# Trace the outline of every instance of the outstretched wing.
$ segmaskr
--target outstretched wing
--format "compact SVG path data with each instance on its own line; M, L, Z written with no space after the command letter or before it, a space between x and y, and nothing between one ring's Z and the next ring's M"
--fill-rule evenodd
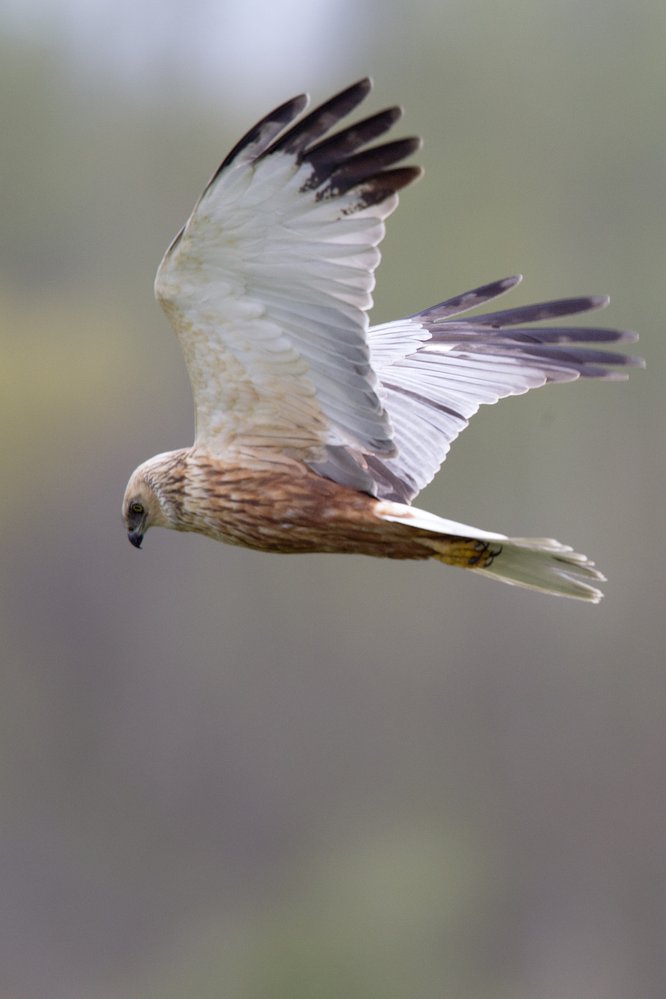
M375 495L408 503L432 479L445 458L451 444L481 405L549 383L586 377L608 379L627 378L617 366L642 365L642 359L579 345L637 340L635 333L604 328L567 326L534 327L531 323L577 314L604 307L609 299L598 297L569 298L465 318L457 317L511 289L521 280L520 276L498 281L456 297L405 319L369 329L370 356L380 381L379 395L389 414L394 431L395 457L369 454L355 457L372 477Z
M307 103L305 95L286 102L256 125L234 148L211 179L189 219L168 250L157 272L156 294L176 330L187 364L196 405L197 439L216 451L245 447L276 449L315 463L325 460L330 447L349 468L348 480L365 487L368 478L356 463L346 458L347 450L394 454L391 428L369 357L367 317L385 219L398 206L397 192L420 176L420 168L393 166L419 148L420 140L410 138L362 149L389 129L401 115L400 108L390 108L326 138L326 133L365 98L372 84L366 78L295 122Z

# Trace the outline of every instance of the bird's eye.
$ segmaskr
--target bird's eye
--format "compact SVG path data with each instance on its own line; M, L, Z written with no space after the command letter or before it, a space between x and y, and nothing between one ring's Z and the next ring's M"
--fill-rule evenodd
M138 502L135 502L130 505L130 511L135 514L140 515L144 513L144 505Z

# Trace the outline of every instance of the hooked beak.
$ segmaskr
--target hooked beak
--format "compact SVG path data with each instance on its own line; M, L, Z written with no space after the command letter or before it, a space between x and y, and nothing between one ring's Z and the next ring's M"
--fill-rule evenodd
M127 517L127 528L128 538L131 544L136 548L140 548L142 543L146 528L147 516L145 512L137 513L130 511Z
M128 531L128 538L131 544L140 550L142 542L144 536L140 528L135 528Z

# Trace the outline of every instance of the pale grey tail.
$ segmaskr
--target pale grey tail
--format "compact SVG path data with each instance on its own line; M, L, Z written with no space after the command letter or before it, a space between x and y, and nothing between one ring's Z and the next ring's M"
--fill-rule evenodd
M510 584L551 594L598 603L604 594L594 583L603 582L605 578L587 557L552 539L511 538L496 543L496 547L500 549L489 565L471 570Z
M390 522L405 524L422 535L420 541L433 552L433 556L448 564L458 566L506 583L555 595L598 603L604 594L594 584L606 580L588 558L555 540L544 538L510 538L498 533L485 531L471 526L442 518L421 509L389 501L379 501L375 508L376 515Z

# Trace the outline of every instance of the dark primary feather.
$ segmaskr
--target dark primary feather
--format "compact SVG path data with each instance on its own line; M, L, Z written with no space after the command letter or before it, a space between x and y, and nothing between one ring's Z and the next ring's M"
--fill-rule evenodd
M217 179L220 173L238 159L244 151L253 148L253 159L265 153L273 141L301 112L307 106L308 100L307 95L300 95L284 103L265 116L248 131L236 144L227 155L211 178L207 186L210 187Z
M493 313L484 314L475 318L476 324L493 326L497 328L516 325L528 322L546 320L560 316L567 316L603 308L608 305L610 299L606 296L581 296L573 298L560 299L548 302L516 307Z
M285 103L263 118L237 143L210 180L206 190L214 184L222 172L245 154L254 160L280 152L293 155L297 163L308 163L313 170L302 190L318 190L318 197L336 196L358 187L362 189L358 207L380 202L417 179L423 171L417 166L386 169L421 148L421 140L413 137L394 141L362 151L364 147L389 130L402 115L400 107L388 108L325 138L326 134L366 98L372 86L371 80L365 78L336 95L297 121L297 116L308 103L304 94Z
M501 279L457 295L419 312L410 317L424 323L428 320L439 321L455 315L459 315L478 307L489 301L502 295L516 286L522 281L522 275L516 275Z
M387 177L396 175L398 171L389 171L384 169L409 156L420 148L420 140L415 137L395 141L363 151L343 160L337 166L332 162L326 166L326 170L314 175L316 182L310 179L305 188L319 187L328 178L328 190L333 194L343 193L370 180L381 181L386 186ZM401 168L405 175L405 185L420 174L420 168L416 167Z
M271 146L270 152L280 151L298 154L301 158L305 149L310 146L329 131L361 103L368 95L373 85L369 78L364 78L317 106Z
M616 367L639 366L644 362L635 356L574 346L579 343L606 342L632 342L638 338L634 332L590 327L532 327L512 328L526 322L533 322L582 313L605 307L609 301L608 297L586 296L540 303L461 319L449 319L448 302L431 308L413 318L421 323L431 336L423 350L438 346L451 345L463 352L489 354L496 358L521 358L527 363L539 362L548 380L561 381L575 376L613 379L627 376L606 369Z
M391 107L335 133L324 140L308 148L307 161L314 169L315 184L324 179L342 163L365 145L387 132L400 118L402 113L400 107Z

